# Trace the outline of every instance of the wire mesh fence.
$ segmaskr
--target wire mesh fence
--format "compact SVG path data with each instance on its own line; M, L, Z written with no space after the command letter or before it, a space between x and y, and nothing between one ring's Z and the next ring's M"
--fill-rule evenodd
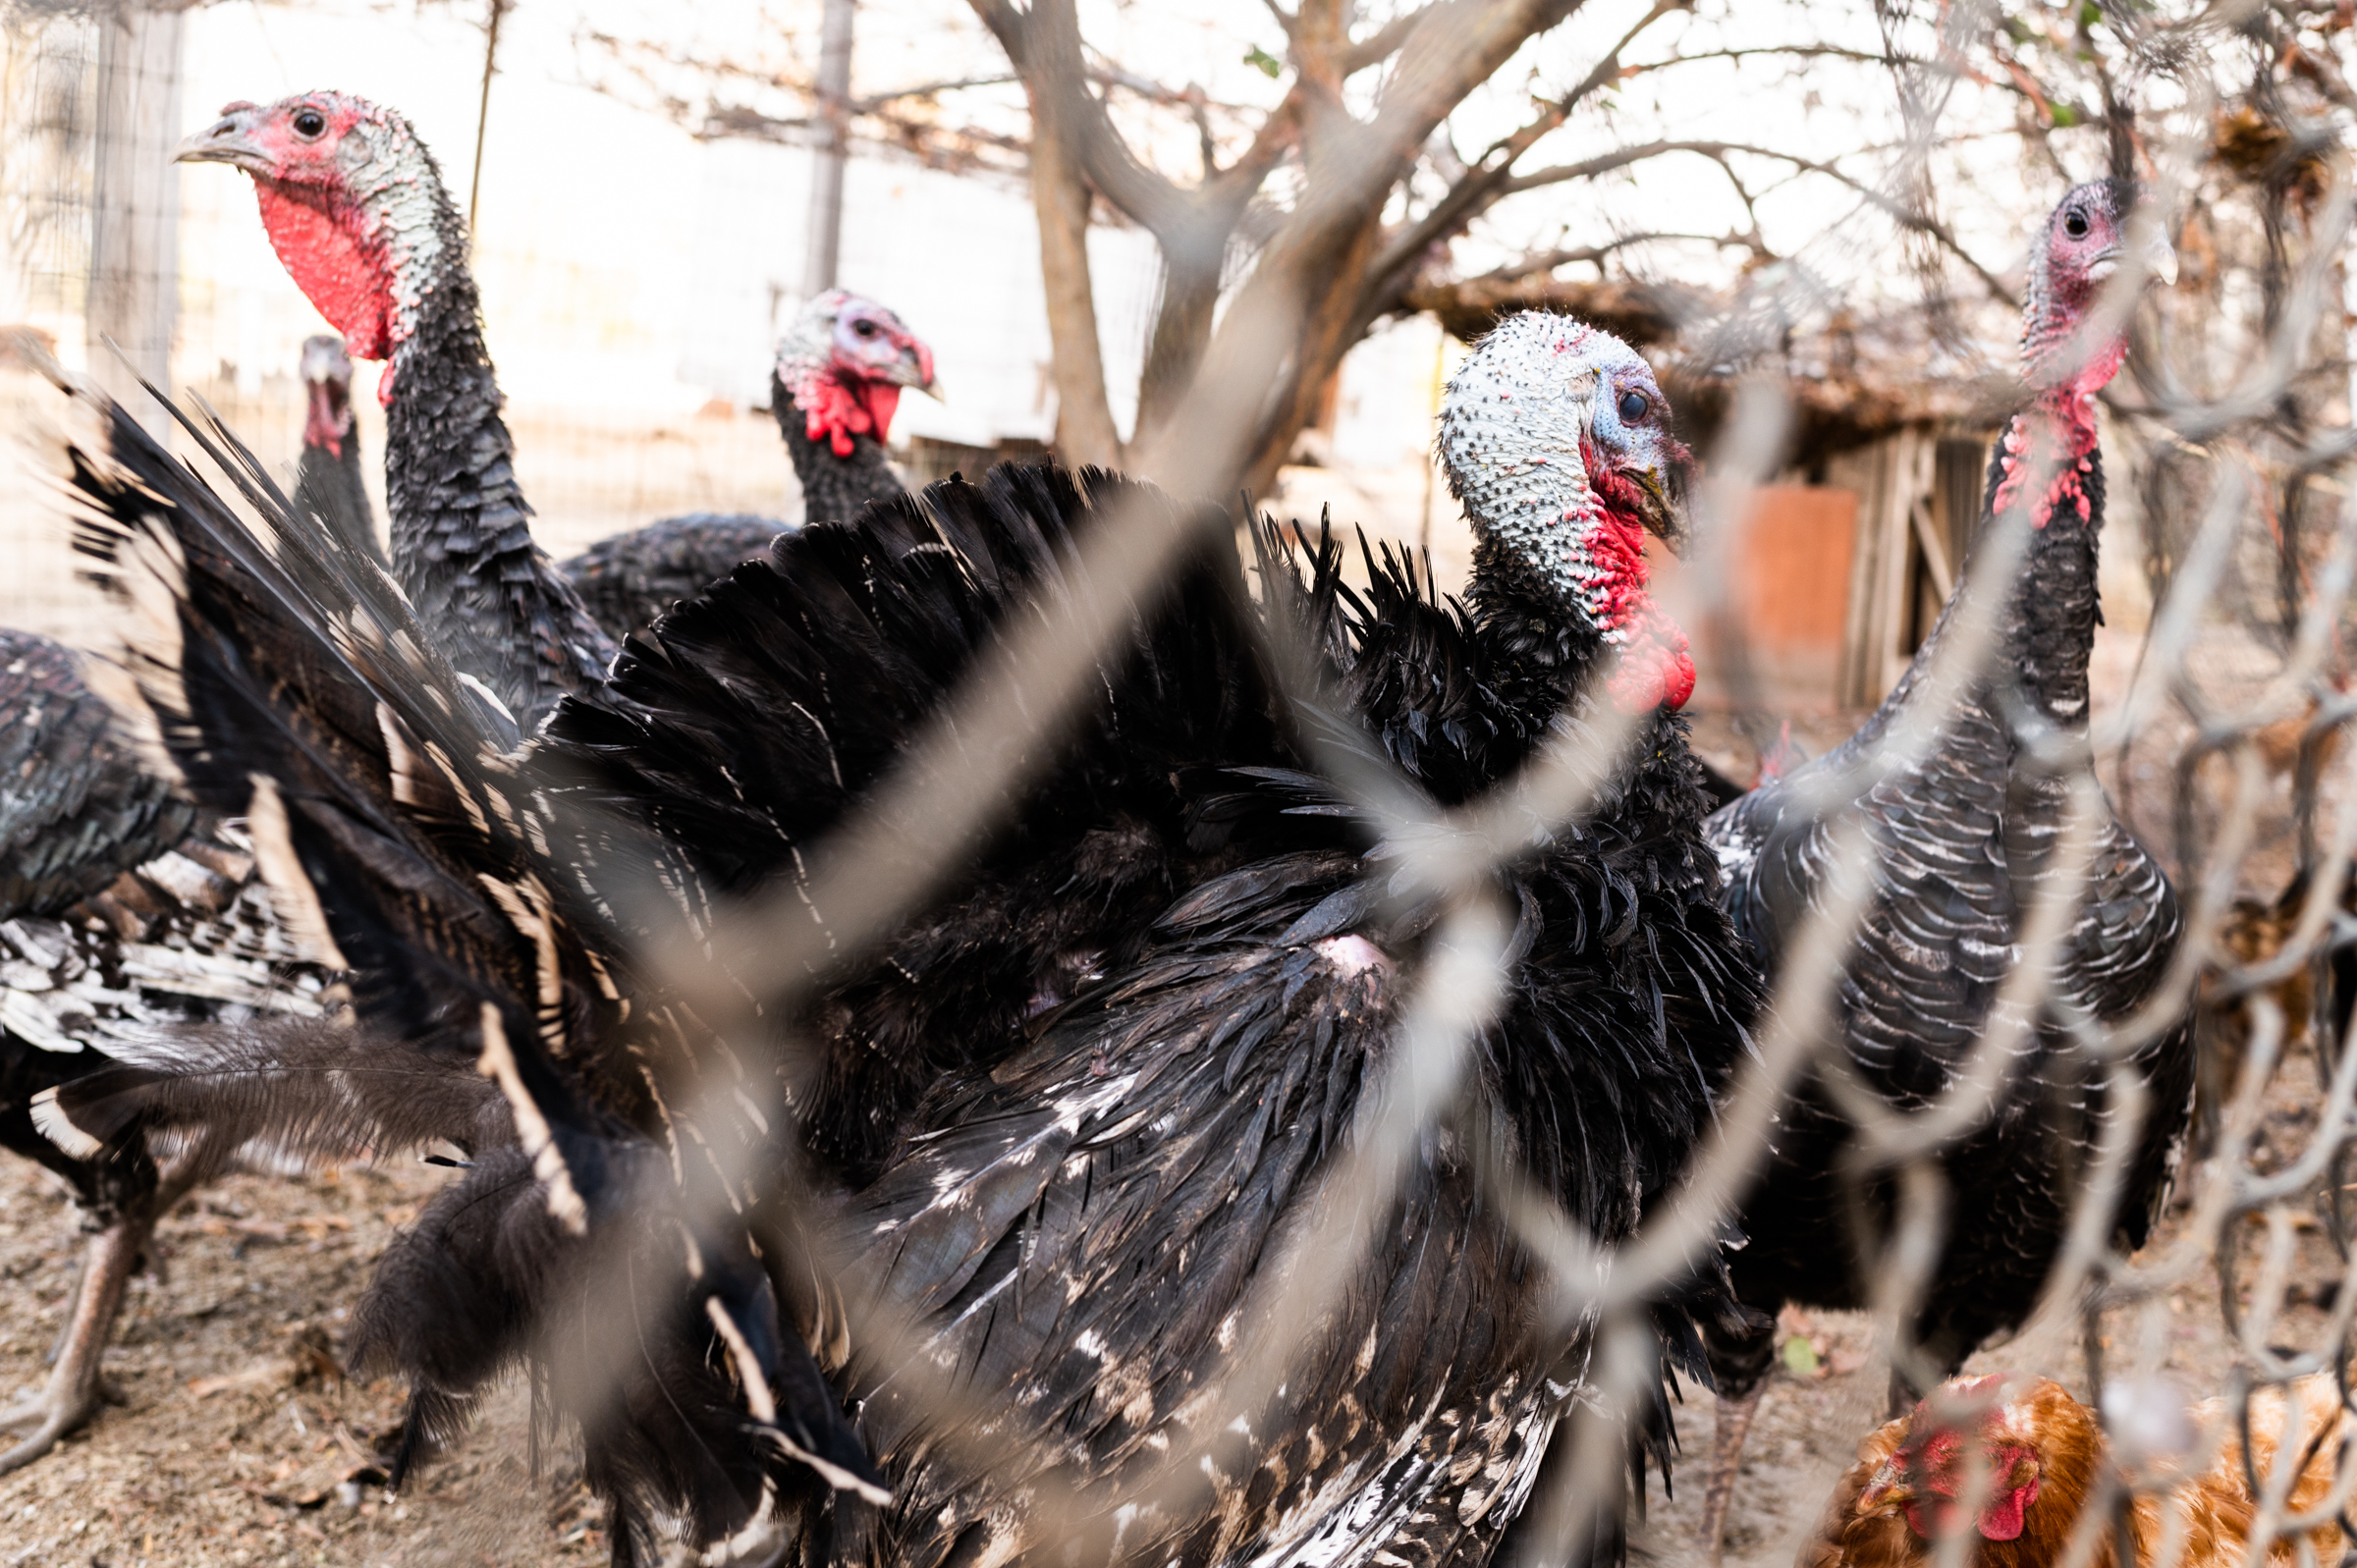
M1902 1107L1866 1087L1839 1046L1840 973L1871 919L1888 850L1855 819L1827 838L1822 898L1792 933L1753 1060L1727 1090L1686 1179L1624 1244L1605 1246L1494 1148L1476 1173L1483 1203L1549 1275L1551 1331L1585 1349L1520 1549L1552 1562L1622 1501L1628 1426L1658 1369L1644 1310L1712 1252L1803 1083L1815 1083L1855 1129L1837 1175L1860 1191L1889 1190L1894 1217L1860 1272L1877 1281L1875 1339L1890 1367L1921 1388L1946 1370L1909 1334L1944 1240L1991 1218L1953 1208L1936 1155L1986 1122L2041 1029L2068 1039L2055 1071L2101 1088L2100 1137L2071 1183L2042 1316L2076 1325L2069 1363L2017 1366L2063 1379L2106 1416L2113 1451L2055 1561L2099 1562L2140 1496L2160 1502L2159 1562L2180 1560L2190 1537L2165 1521L2218 1445L2281 1421L2283 1399L2349 1398L2349 1158L2357 1054L2344 1051L2353 849L2344 632L2357 559L2344 271L2352 194L2342 103L2328 89L2305 142L2242 125L2187 58L2221 23L2143 21L2136 47L2219 134L2142 148L2152 214L2198 268L2148 309L2129 286L2106 291L2103 307L2137 322L2136 351L2110 400L2115 491L2134 491L2153 612L2140 639L2112 639L2084 733L2012 713L2021 751L2060 797L1985 1028L1937 1088ZM1232 1359L1154 1466L1110 1491L1043 1484L1027 1496L1040 1559L1101 1546L1093 1532L1120 1509L1178 1508L1204 1470L1248 1463L1233 1434L1256 1427L1465 1095L1469 1056L1516 971L1497 879L1541 838L1574 835L1626 768L1641 723L1599 702L1493 792L1449 809L1348 746L1313 759L1384 844L1385 898L1438 911L1381 1072L1277 1256L1255 1270ZM1194 538L1144 507L1108 518L1081 549L1070 595L1006 636L793 885L636 955L674 1003L749 1061L782 1050L769 1019L801 1015L817 976L922 912L1023 787L1114 644ZM126 319L156 311L170 281L107 272L107 151L83 131L115 78L88 23L65 22L11 58L11 100L36 106L11 128L6 191L26 320L66 324L98 309L85 282L122 290ZM554 552L670 510L768 510L785 483L769 424L733 408L652 429L636 418L514 420L520 448L551 456L530 488ZM1961 563L1963 587L1908 715L1810 781L1834 814L1937 748L1977 685L2005 684L2004 615L2034 528L2027 505L1997 513ZM2185 918L2164 981L2127 1016L2100 1020L2074 989L2063 954L2099 868L2107 796L2174 875ZM1752 490L1773 475L1799 398L1773 370L1736 378L1694 503L1696 546L1672 610L1688 625L1727 620L1733 547ZM2202 1099L2167 1222L2134 1259L2114 1250L2117 1213L2140 1126L2161 1115L2132 1062L2192 1008L2201 1016ZM1245 285L1228 308L1263 314L1252 355L1208 366L1156 465L1172 488L1237 467L1251 434L1229 388L1271 384L1308 305L1295 292ZM2332 1422L2311 1423L2330 1483L2299 1492L2297 1464L2253 1465L2249 1559L2322 1560L2306 1532L2341 1520L2357 1470ZM291 377L223 361L222 374L191 383L271 460L291 457L301 398ZM930 1376L925 1323L881 1304L862 1340L954 1428L989 1424L963 1391ZM745 1131L730 1083L674 1114L712 1131L720 1192L790 1192L797 1175L752 1164L774 1145ZM2228 1341L2221 1360L2171 1373L2174 1316L2189 1281L2215 1293ZM618 1313L562 1362L585 1406L629 1359ZM1382 143L1356 126L1328 149L1326 201L1364 198ZM1297 699L1314 700L1317 652L1276 644L1267 659ZM2208 1431L2190 1430L2165 1379L2226 1403ZM2047 493L2058 468L2040 453L2018 494ZM1974 1546L1961 1526L1933 1533L1951 1562ZM2236 156L2264 167L2257 183L2231 180ZM767 1536L738 1543L747 1561L779 1544ZM1663 1556L1704 1549L1647 1537ZM1912 199L1904 167L1884 194ZM660 902L644 927L678 923Z

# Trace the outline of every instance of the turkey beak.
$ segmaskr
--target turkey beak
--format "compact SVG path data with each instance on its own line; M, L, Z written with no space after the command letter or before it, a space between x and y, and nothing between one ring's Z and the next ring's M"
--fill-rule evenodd
M2165 237L2157 228L2143 251L2141 281L2158 281L2165 285L2174 285L2177 275L2177 257ZM2128 252L2126 246L2112 246L2103 251L2089 263L2085 273L2089 281L2099 286L2109 281L2117 271Z
M896 362L885 378L897 384L928 394L938 402L946 403L936 375L931 351L921 344L911 342L901 347Z
M1687 542L1684 501L1685 481L1683 472L1660 465L1629 470L1629 475L1641 498L1640 515L1645 528L1659 538L1675 555L1683 556Z
M174 162L213 162L230 164L257 177L269 177L274 163L253 138L265 111L258 105L240 103L228 106L219 120L183 140L175 150Z
M1685 555L1685 496L1696 462L1680 441L1671 440L1667 458L1649 466L1625 466L1621 471L1638 492L1638 521L1645 523L1645 531L1664 543L1676 558Z

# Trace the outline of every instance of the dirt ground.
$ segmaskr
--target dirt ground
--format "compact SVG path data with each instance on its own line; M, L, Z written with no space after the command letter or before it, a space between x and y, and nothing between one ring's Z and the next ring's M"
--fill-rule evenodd
M192 1195L159 1225L154 1269L134 1281L106 1370L124 1397L41 1462L0 1479L0 1568L212 1568L216 1565L350 1565L354 1568L500 1568L607 1562L601 1519L568 1451L542 1455L536 1478L522 1388L505 1387L468 1440L427 1467L396 1501L386 1498L384 1462L402 1417L405 1391L393 1381L350 1381L340 1375L345 1318L379 1252L450 1172L408 1164L302 1178L238 1175ZM36 1166L0 1160L0 1404L37 1387L73 1286L82 1245L77 1211L60 1184Z
M308 1177L236 1176L192 1196L159 1227L157 1268L135 1281L107 1370L125 1397L39 1464L0 1479L0 1568L211 1568L215 1565L335 1565L339 1568L493 1568L604 1563L608 1546L574 1454L560 1442L534 1465L523 1391L506 1387L471 1434L428 1466L397 1501L385 1495L383 1467L402 1415L402 1390L391 1381L352 1381L340 1376L345 1314L378 1253L448 1172L409 1164ZM1733 1568L1782 1568L1863 1436L1884 1419L1888 1373L1865 1315L1786 1315L1787 1347L1751 1434L1733 1504L1726 1561ZM73 1282L82 1243L75 1208L45 1171L14 1160L0 1162L0 1401L37 1386ZM2212 1270L2202 1268L2154 1314L2114 1314L2104 1341L2113 1376L2161 1371L2196 1396L2216 1390L2234 1358ZM1657 1478L1631 1546L1635 1562L1701 1564L1696 1523L1715 1408L1709 1393L1690 1388L1677 1422L1684 1452L1667 1498ZM2306 1347L2320 1336L2343 1268L2312 1215L2292 1212L2300 1230L2288 1310L2267 1334L2268 1343ZM1968 1370L2039 1373L2089 1392L2077 1324L2063 1314L1975 1357ZM2271 1100L2263 1145L2268 1166L2289 1162L2314 1129L2318 1093L2309 1057L2286 1062ZM2149 1264L2178 1245L2189 1214L2180 1207L2139 1262Z

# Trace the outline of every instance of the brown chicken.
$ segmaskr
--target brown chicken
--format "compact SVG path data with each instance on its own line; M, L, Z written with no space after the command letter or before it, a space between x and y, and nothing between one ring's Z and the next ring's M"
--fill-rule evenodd
M1837 1485L1824 1516L1795 1558L1796 1568L1930 1568L1940 1535L1961 1528L1976 1533L1966 1561L1978 1568L2055 1568L2065 1561L2073 1529L2110 1462L2098 1414L2049 1379L1953 1379L1937 1397L1872 1433ZM2229 1568L2241 1564L2259 1512L2243 1465L2239 1434L2224 1400L2211 1400L2190 1408L2126 1414L2129 1441L2139 1443L2132 1526L2137 1562L2172 1561L2186 1568ZM2330 1493L2349 1417L2329 1375L2250 1396L2251 1457L2263 1487L2270 1485L2287 1427L2296 1418L2301 1471L2288 1492L2286 1518L2312 1509ZM2305 1533L2319 1563L2341 1560L2341 1530L2328 1522ZM2087 1568L2115 1568L2115 1532L2102 1527ZM2297 1537L2273 1541L2268 1563L2294 1564ZM2205 1468L2192 1469L2214 1442L2220 1447ZM2182 1552L2165 1549L2181 1533Z

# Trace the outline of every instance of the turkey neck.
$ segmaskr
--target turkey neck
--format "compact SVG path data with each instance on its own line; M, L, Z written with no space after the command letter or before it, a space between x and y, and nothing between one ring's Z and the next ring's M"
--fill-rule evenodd
M2091 395L2065 390L2048 393L2008 422L1992 464L1983 515L1993 519L2025 501L2030 509L2030 540L1998 624L1999 645L2013 650L2015 676L2021 694L2057 728L2083 733L2088 721L2090 661L2094 628L2101 619L2097 580L2098 537L2102 521L2104 483ZM2043 494L2029 493L2044 478Z
M2011 683L2022 699L2059 730L2082 733L2087 726L2093 627L2101 621L2097 587L2097 541L2103 514L2104 484L2091 397L2066 389L2047 391L2007 422L1989 471L1980 524L1968 550L1958 585L1892 693L1841 750L1873 745L1914 699L1972 586L1972 575L1990 542L1994 523L2009 507L2029 506L2030 536L1993 629L1993 646L2008 663ZM1985 673L1973 682L1973 700L1986 706L2000 678ZM2042 475L2047 482L2037 495L2029 489Z
M805 523L854 520L869 502L896 498L906 492L888 464L883 445L870 434L852 434L853 451L849 458L837 457L828 441L809 438L806 417L782 380L773 373L772 407L802 491Z
M1527 734L1534 738L1573 698L1607 647L1600 631L1580 615L1565 610L1514 551L1483 535L1477 537L1466 601L1503 662L1490 675L1491 683L1527 725Z
M532 540L529 509L513 470L513 443L500 412L503 401L482 340L475 284L461 260L423 290L413 328L397 346L388 368L386 461L391 540L399 580L454 666L487 683L528 732L565 693L600 682L616 647L585 612L576 592Z

